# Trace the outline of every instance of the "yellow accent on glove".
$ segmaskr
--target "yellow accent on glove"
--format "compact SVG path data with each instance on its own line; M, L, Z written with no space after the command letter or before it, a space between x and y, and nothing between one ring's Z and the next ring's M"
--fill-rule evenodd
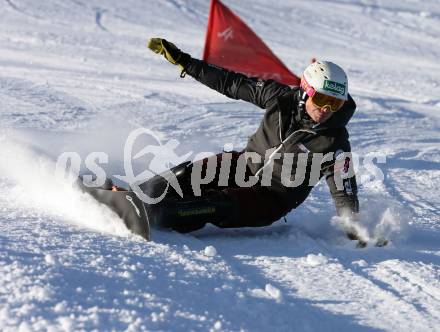
M184 68L183 64L180 62L186 55L172 43L169 42L164 39L160 38L151 38L148 42L147 47L155 53L163 55L165 59L174 65L178 65L182 71Z

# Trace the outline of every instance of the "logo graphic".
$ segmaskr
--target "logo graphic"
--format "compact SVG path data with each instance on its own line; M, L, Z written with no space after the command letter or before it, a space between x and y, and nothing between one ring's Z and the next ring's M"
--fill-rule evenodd
M134 202L132 197L128 195L125 196L127 200L131 203L134 208L135 209L138 216L139 217L141 217L140 211Z
M345 95L345 85L342 84L334 81L329 80L325 80L324 83L323 89L330 92L341 95Z
M350 159L351 158L347 157L345 159L343 171L346 175L349 171L350 165Z
M228 41L229 39L233 39L233 31L232 27L228 27L227 29L223 31L218 33L217 36L224 39L224 41Z
M178 210L178 212L177 212L180 217L184 217L200 215L207 214L212 214L216 212L216 211L215 207L208 207L204 208L187 210Z
M257 84L256 82L256 87L264 87L265 82L262 80L258 80Z
M344 189L346 193L346 194L351 195L353 195L353 192L350 179L344 179L343 181Z
M183 198L183 193L176 177L172 172L168 172L165 179L167 184L162 194L156 198L151 198L143 192L140 186L153 176L162 176L153 170L160 170L164 171L172 167L171 165L179 165L191 155L192 151L182 156L178 156L174 150L180 143L174 139L169 140L166 144L162 144L159 138L151 130L144 128L138 128L130 133L126 141L124 148L124 170L127 175L115 175L115 177L129 184L132 189L143 202L149 204L155 204L161 201L165 196L170 185ZM148 168L138 175L134 174L132 161L141 158L147 154L152 154L153 158L150 162ZM148 145L133 156L133 148L138 138L145 134L149 139L153 138L157 145Z

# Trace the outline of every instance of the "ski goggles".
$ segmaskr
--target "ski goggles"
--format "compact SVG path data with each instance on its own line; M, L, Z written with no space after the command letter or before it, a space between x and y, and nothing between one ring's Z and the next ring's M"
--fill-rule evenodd
M345 101L332 96L326 95L316 91L313 87L308 84L304 77L303 77L301 81L301 88L304 90L315 105L321 108L328 108L331 112L335 112L339 111L342 107Z

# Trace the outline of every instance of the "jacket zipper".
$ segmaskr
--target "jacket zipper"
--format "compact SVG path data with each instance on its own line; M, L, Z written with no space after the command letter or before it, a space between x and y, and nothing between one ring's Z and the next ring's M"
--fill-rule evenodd
M293 132L283 140L282 137L282 125L281 114L281 110L279 110L279 136L281 144L271 153L266 163L256 172L254 176L258 177L261 173L274 159L275 154L281 150L281 149L288 140L296 134L302 132L310 133L311 134L316 135L316 132L313 131L308 129L299 129Z

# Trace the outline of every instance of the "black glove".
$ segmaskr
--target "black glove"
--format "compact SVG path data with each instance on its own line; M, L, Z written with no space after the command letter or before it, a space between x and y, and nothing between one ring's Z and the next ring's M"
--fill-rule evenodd
M160 54L164 56L166 60L175 65L178 65L181 70L183 71L191 58L189 54L183 52L172 43L169 42L164 39L160 38L151 38L148 42L148 48L154 52Z

